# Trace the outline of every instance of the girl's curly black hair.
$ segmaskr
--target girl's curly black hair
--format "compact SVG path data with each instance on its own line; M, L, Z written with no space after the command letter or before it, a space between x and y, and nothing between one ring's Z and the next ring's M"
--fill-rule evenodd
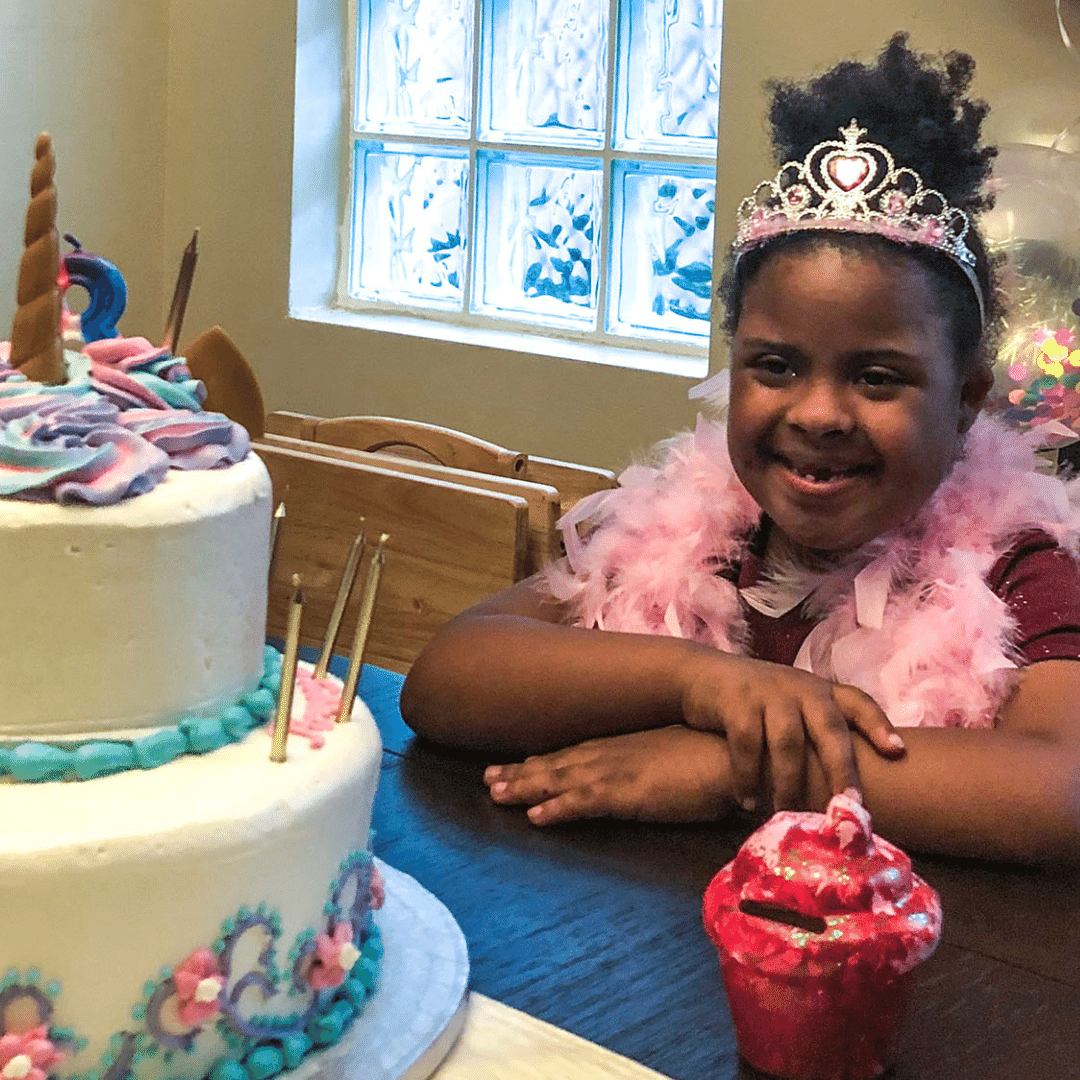
M769 113L776 164L803 159L817 143L838 138L838 130L854 119L868 131L867 138L888 148L897 164L916 170L926 185L940 191L952 205L974 215L993 204L985 189L997 148L980 144L980 128L989 110L985 102L967 97L976 64L969 55L954 51L943 55L921 54L909 49L907 33L896 33L872 66L848 60L804 84L776 81L765 84L772 96ZM949 257L934 249L901 245L875 235L815 232L787 233L743 255L736 269L730 257L719 291L726 308L725 328L732 334L737 326L744 288L770 256L781 251L803 250L826 245L912 258L933 272L943 310L952 313L953 345L958 361L964 366L989 363L992 343L1002 312L996 271L973 219L966 241L976 256L976 274L982 286L986 307L986 324L983 328L970 283Z

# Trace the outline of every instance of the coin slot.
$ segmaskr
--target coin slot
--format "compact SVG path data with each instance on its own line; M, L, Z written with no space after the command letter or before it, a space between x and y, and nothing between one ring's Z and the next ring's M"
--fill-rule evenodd
M738 903L739 912L818 934L826 932L827 924L822 917L808 915L765 902L745 899Z

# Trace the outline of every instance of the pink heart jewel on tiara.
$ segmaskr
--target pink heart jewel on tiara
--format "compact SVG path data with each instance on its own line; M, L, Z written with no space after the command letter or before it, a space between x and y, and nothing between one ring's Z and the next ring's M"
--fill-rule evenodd
M858 187L870 173L870 163L866 157L861 155L838 155L833 157L828 161L827 170L829 176L844 192L849 192Z

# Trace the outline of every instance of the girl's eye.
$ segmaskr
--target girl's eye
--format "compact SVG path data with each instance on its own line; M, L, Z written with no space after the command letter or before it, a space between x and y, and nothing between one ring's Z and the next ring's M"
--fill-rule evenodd
M777 355L763 355L753 359L750 365L758 374L775 379L789 378L795 372L789 361Z
M900 374L889 369L876 367L862 370L857 377L857 381L868 387L875 388L889 388L902 385L905 381Z

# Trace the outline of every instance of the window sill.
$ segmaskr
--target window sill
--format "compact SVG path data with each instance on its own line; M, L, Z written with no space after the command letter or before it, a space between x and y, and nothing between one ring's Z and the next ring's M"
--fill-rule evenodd
M708 374L708 355L704 351L698 356L619 347L550 336L447 323L410 316L379 312L364 312L322 305L292 308L289 316L298 321L343 326L428 340L435 340L538 357L549 357L666 374L701 380Z

